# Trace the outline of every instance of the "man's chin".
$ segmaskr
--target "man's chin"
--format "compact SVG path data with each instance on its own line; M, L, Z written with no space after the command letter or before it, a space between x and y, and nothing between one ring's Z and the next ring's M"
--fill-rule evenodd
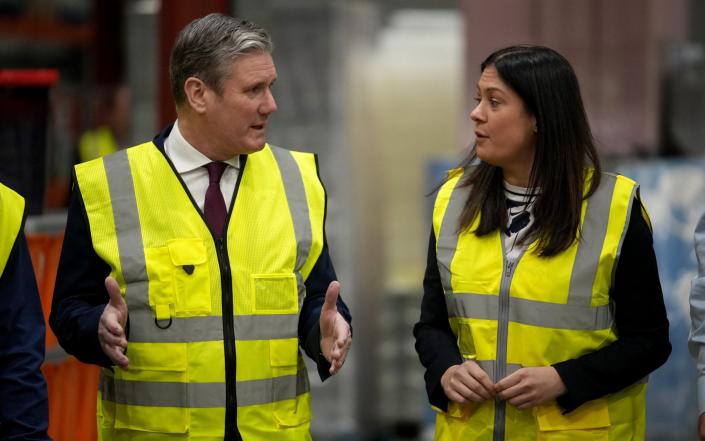
M244 151L245 154L254 153L261 151L265 146L266 145L266 141L259 141L261 142L256 142L250 143L244 148L245 152Z

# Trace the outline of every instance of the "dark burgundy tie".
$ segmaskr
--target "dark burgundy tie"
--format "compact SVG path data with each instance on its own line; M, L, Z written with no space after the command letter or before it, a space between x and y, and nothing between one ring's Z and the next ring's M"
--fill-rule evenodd
M209 179L209 185L205 194L204 211L205 219L214 232L217 238L222 237L227 211L223 195L220 188L220 180L227 165L222 162L212 162L204 166L208 169Z

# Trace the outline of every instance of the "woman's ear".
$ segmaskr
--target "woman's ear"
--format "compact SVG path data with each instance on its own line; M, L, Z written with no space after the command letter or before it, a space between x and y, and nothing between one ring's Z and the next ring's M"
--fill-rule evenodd
M189 105L196 113L201 114L205 112L207 107L208 96L209 89L202 80L196 77L188 77L184 84L184 92Z

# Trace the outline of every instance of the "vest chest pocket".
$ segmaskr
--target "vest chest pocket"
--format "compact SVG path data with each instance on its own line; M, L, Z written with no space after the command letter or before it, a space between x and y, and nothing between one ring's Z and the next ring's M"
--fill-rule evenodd
M167 242L167 246L145 249L149 282L149 303L157 321L167 321L174 315L206 315L211 313L210 284L210 278L205 245L201 239L178 239Z
M174 274L174 284L176 295L176 313L195 314L211 314L210 277L206 249L202 239L180 239L168 241L169 255Z
M539 406L534 409L538 431L537 441L608 441L610 421L607 399L597 399L588 402L564 416L559 406L554 402L550 404Z
M255 314L291 314L298 313L299 304L298 299L298 291L296 275L293 273L277 273L275 274L253 274L251 277L251 302L252 308ZM295 331L292 336L296 336Z

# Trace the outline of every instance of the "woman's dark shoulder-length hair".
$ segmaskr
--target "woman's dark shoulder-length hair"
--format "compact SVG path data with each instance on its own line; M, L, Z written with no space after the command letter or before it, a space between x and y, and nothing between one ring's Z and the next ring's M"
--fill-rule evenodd
M539 46L522 45L504 48L492 53L481 65L481 71L493 65L500 78L520 96L528 112L536 118L537 134L534 159L529 181L529 188L540 188L540 195L536 197L533 209L535 219L526 237L538 238L538 252L543 256L551 256L567 249L579 235L582 201L592 195L599 185L601 168L584 108L576 76L569 62L553 49ZM479 214L479 225L472 231L480 237L496 230L505 228L508 221L502 170L498 167L479 161L475 147L461 165L466 171L461 186L473 186L460 218L459 230L468 230ZM595 169L586 192L584 186L586 173L590 166Z

